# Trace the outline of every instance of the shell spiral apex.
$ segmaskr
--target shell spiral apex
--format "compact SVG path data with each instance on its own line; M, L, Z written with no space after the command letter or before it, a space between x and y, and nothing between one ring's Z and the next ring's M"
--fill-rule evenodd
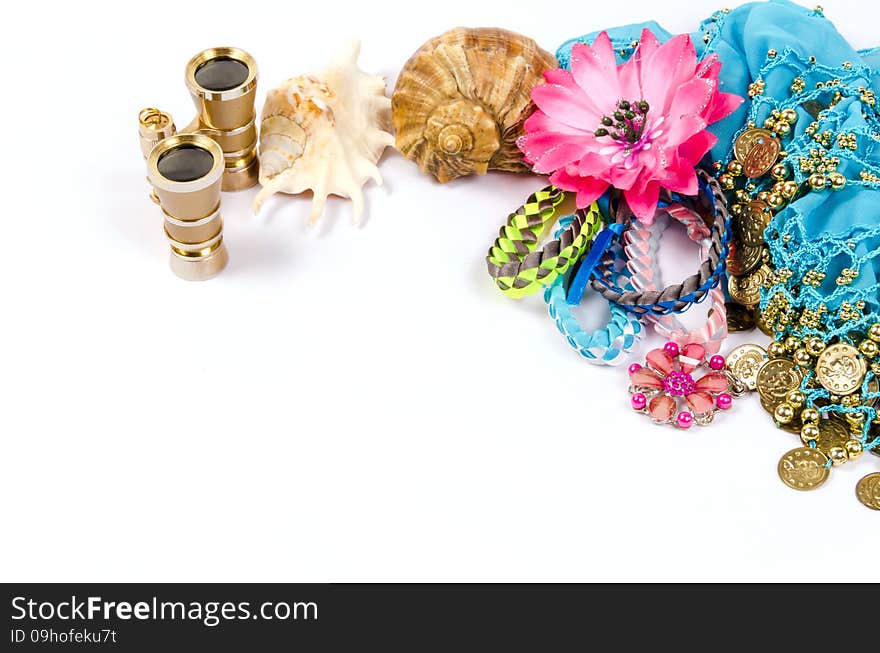
M556 59L531 39L513 32L495 28L456 28L428 41L408 60L398 79L392 98L392 118L396 132L396 147L408 158L443 182L470 174L485 174L489 169L522 172L530 171L515 141L523 132L523 123L534 109L530 95L532 86L543 82L542 71L557 66Z
M292 78L268 93L262 112L259 153L261 189L254 203L254 213L258 212L266 199L277 192L296 194L312 189L313 199L309 222L314 224L323 212L327 196L333 194L352 199L355 223L361 217L364 203L362 187L370 178L381 186L382 179L376 164L385 148L394 145L393 136L389 133L391 100L385 96L385 81L382 76L366 74L357 67L359 43L354 41L321 73Z

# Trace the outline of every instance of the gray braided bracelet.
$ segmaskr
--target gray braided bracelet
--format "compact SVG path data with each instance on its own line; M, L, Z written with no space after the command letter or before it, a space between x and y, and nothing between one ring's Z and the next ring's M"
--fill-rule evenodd
M701 169L698 173L702 193L696 198L687 198L675 196L664 189L661 193L660 203L694 204L693 208L702 215L711 230L711 244L706 258L696 273L678 284L671 285L660 291L640 291L624 290L613 282L615 255L610 249L604 253L591 282L593 288L609 301L617 303L627 310L640 314L651 313L661 315L686 311L693 303L701 302L711 289L718 285L725 271L730 233L730 219L725 198L717 180ZM610 217L619 224L628 225L635 217L620 193L615 193L610 202Z

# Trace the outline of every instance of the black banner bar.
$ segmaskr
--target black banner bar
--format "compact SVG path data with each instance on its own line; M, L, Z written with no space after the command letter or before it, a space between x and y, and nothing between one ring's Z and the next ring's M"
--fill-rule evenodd
M842 606L853 600L874 605L879 586L633 585L286 584L4 584L6 632L0 637L2 651L81 649L123 651L280 651L434 650L441 644L451 651L480 650L519 650L526 644L535 651L580 650L611 633L633 645L640 639L655 646L660 640L682 642L703 628L728 633L732 624L749 623L749 629L779 628L789 619L802 620L804 600L815 606L818 592L842 594L833 604Z

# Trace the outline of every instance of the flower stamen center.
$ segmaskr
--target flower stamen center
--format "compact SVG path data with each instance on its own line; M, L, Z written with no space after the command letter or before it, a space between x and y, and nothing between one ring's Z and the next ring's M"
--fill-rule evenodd
M644 133L647 121L646 116L650 107L644 99L636 101L619 100L613 113L609 116L603 116L601 120L601 126L594 131L596 137L609 136L614 140L627 145L634 145L640 141Z

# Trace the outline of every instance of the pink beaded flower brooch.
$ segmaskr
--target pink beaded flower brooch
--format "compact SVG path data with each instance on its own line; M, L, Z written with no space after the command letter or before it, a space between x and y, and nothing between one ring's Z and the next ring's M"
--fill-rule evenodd
M706 350L701 344L691 343L680 348L675 342L667 342L663 349L654 349L647 354L645 367L636 362L629 366L631 403L634 410L648 414L655 423L672 424L684 429L690 428L694 422L700 425L709 425L718 409L727 410L732 404L728 379L724 372L725 358L717 354L706 360ZM700 368L707 368L709 372L695 378L695 372Z

